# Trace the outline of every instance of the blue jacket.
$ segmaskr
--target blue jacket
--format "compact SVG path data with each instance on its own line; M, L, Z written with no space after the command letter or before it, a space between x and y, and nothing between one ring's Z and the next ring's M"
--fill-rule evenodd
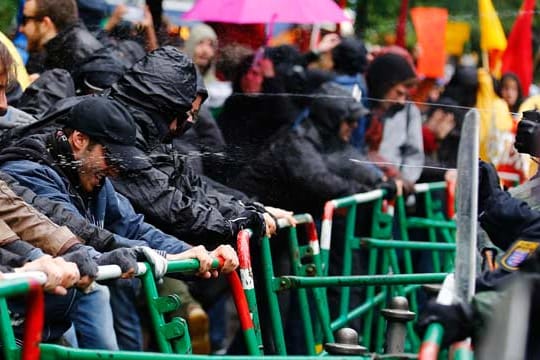
M117 244L128 247L138 245L146 245L158 250L163 250L169 253L178 253L188 250L191 246L184 242L164 233L153 226L145 222L143 216L136 213L127 199L115 191L110 181L107 179L95 199L85 204L75 192L68 178L60 173L50 165L38 159L7 161L0 165L1 169L13 177L23 186L27 187L37 194L48 198L63 206L65 210L72 212L74 217L83 218L87 221L101 228L105 228L113 233ZM43 146L43 154L48 152ZM70 227L70 223L60 224Z

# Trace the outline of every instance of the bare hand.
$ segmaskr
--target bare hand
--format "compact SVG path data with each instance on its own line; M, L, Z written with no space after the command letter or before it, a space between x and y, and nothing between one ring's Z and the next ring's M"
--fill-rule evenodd
M341 41L341 39L339 35L335 33L330 33L323 36L317 47L318 52L323 53L330 51L338 45Z
M110 31L120 22L127 11L127 8L125 4L119 4L113 11L107 22L104 27L105 31Z
M194 247L179 254L168 254L167 257L168 260L176 260L195 259L199 260L199 267L198 271L196 275L204 278L217 277L217 270L211 272L212 262L213 264L213 259L206 249L203 245L199 245Z
M146 29L154 26L152 14L151 13L148 5L146 5L144 9L144 16L143 20L139 23L140 25L141 26Z
M270 237L271 236L277 233L277 224L272 216L268 213L263 213L266 229L266 236Z
M278 219L286 219L290 225L291 227L295 227L297 224L297 222L292 211L284 210L284 209L267 206L266 205L265 210L273 216Z
M76 264L71 262L67 262L60 257L56 258L53 258L48 255L27 263L22 267L15 270L16 272L41 271L47 275L47 281L44 285L44 290L59 295L63 295L67 294L67 288L74 286L80 279L79 271Z
M264 58L259 61L258 66L259 64L262 73L265 78L271 78L275 77L275 71L273 63L270 59L266 58Z
M225 260L220 271L226 274L233 272L237 268L239 264L239 260L236 251L229 245L220 245L209 254L214 258L221 257Z

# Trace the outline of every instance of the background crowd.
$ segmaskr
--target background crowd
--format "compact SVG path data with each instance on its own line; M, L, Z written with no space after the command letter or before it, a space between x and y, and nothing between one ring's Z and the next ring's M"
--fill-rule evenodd
M0 209L0 254L4 271L45 270L51 277L45 289L68 295L48 294L47 305L51 308L46 341L62 341L84 348L139 350L153 348L151 336L145 336L138 281L132 278L137 259L153 262L158 277L163 277L166 260L197 258L201 263L200 279L164 277L160 285L160 294L180 293L183 300L179 314L188 320L195 353L223 352L232 335L227 325L227 283L209 268L213 256L225 258L224 273L232 271L239 265L234 248L236 234L243 228L253 229L253 239L272 235L277 272L289 272L277 224L281 218L294 224L293 214L310 213L320 226L325 201L374 189L384 189L388 200L403 192L410 211L415 212L415 183L456 180L457 147L465 111L475 106L481 111L480 156L494 164L507 188L525 182L534 172L534 165L512 147L521 111L536 109L540 99L510 70L498 77L469 59L448 58L448 72L437 77L418 72L418 53L394 44L376 46L350 34L323 31L316 46L307 51L293 44L250 44L243 36L221 38L223 24L193 23L185 40L172 31L169 22L145 8L139 20L126 20L127 7L121 4L110 13L96 1L72 0L27 0L20 5L17 30L0 36L0 201L6 200ZM120 264L126 278L87 289L100 264ZM12 303L13 317L23 316L20 302ZM361 252L355 262L358 272L364 271ZM331 258L333 268L340 269L340 255ZM294 334L295 316L290 316L287 326ZM241 352L243 348L233 341L230 352ZM63 314L62 321L52 321L57 311ZM253 254L257 280L258 254ZM333 232L344 231L338 220Z

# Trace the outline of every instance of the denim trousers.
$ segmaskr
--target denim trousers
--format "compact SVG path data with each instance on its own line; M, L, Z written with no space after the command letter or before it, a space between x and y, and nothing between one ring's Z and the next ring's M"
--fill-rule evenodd
M71 319L75 329L78 347L88 349L118 350L119 346L117 340L114 329L113 315L110 303L110 294L109 287L95 283L89 293L80 294L77 300L76 305L71 314Z
M49 294L45 294L44 301L45 310L44 313L44 325L42 335L42 341L46 342L50 341L54 341L60 338L71 326L71 315L76 305L80 293L74 289L70 289L65 296ZM26 300L23 298L14 298L7 301L11 319L14 332L17 339L22 339L24 332L24 321L26 313Z
M120 350L131 351L142 351L143 347L143 341L141 321L138 311L136 302L140 292L141 284L139 279L135 278L133 279L122 279L116 280L108 284L110 292L110 302L114 319L114 328Z

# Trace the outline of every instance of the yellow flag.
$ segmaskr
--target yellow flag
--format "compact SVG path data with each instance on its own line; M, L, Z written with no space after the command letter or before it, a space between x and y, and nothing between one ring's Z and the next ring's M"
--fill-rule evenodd
M448 55L452 55L461 56L463 53L464 44L469 40L470 36L470 24L464 22L448 21L446 26L445 41L445 49Z
M491 0L478 0L479 14L481 38L481 50L498 50L505 51L507 44L506 37L496 11Z

